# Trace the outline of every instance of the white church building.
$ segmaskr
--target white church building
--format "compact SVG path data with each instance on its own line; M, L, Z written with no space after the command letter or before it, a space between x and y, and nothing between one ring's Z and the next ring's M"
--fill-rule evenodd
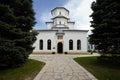
M52 16L51 21L46 22L47 29L45 30L35 30L38 32L37 39L35 43L32 45L35 47L34 52L47 53L53 53L51 52L60 53L66 53L64 52L70 53L87 52L87 34L88 30L80 30L74 29L74 26L75 22L70 21L69 16L69 10L65 9L67 8L61 7L57 7L52 10L51 9L51 14Z

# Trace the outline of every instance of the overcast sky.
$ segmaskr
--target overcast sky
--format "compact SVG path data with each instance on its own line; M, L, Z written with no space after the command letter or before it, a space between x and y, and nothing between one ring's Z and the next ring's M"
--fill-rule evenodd
M51 19L51 15L50 14L51 10L55 8L56 7L63 7L67 8L70 12L70 13L69 17L71 21L75 21L75 29L88 30L92 29L90 28L90 24L91 18L89 16L92 12L91 8L89 7L91 7L91 3L96 0L33 0L33 7L35 14L36 22L37 22L34 28L37 29L46 29L46 27L45 22L50 20Z

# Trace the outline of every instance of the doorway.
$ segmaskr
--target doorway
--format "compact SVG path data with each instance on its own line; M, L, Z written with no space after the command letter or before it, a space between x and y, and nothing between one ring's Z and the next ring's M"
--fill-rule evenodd
M59 42L57 45L57 53L63 53L63 46L62 42Z

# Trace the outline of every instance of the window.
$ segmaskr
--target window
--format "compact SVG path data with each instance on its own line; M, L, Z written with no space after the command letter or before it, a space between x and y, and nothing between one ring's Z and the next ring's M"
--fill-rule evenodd
M77 40L77 50L81 50L81 41L79 40Z
M55 25L58 23L54 22Z
M43 50L43 40L40 40L39 45L40 43L39 49L42 50Z
M64 36L60 35L58 37L59 41L61 39L63 39L63 37Z
M73 40L69 40L69 50L73 50Z
M51 42L50 38L47 42L47 49L50 50L51 50Z
M59 15L61 15L61 12L59 12Z
M61 21L59 21L59 24L61 24Z
M91 49L93 49L93 45L91 45Z

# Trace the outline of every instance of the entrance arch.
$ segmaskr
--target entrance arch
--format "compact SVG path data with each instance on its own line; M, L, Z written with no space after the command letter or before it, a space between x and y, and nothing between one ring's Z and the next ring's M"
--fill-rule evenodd
M61 42L60 41L57 45L57 53L63 53L63 43Z

